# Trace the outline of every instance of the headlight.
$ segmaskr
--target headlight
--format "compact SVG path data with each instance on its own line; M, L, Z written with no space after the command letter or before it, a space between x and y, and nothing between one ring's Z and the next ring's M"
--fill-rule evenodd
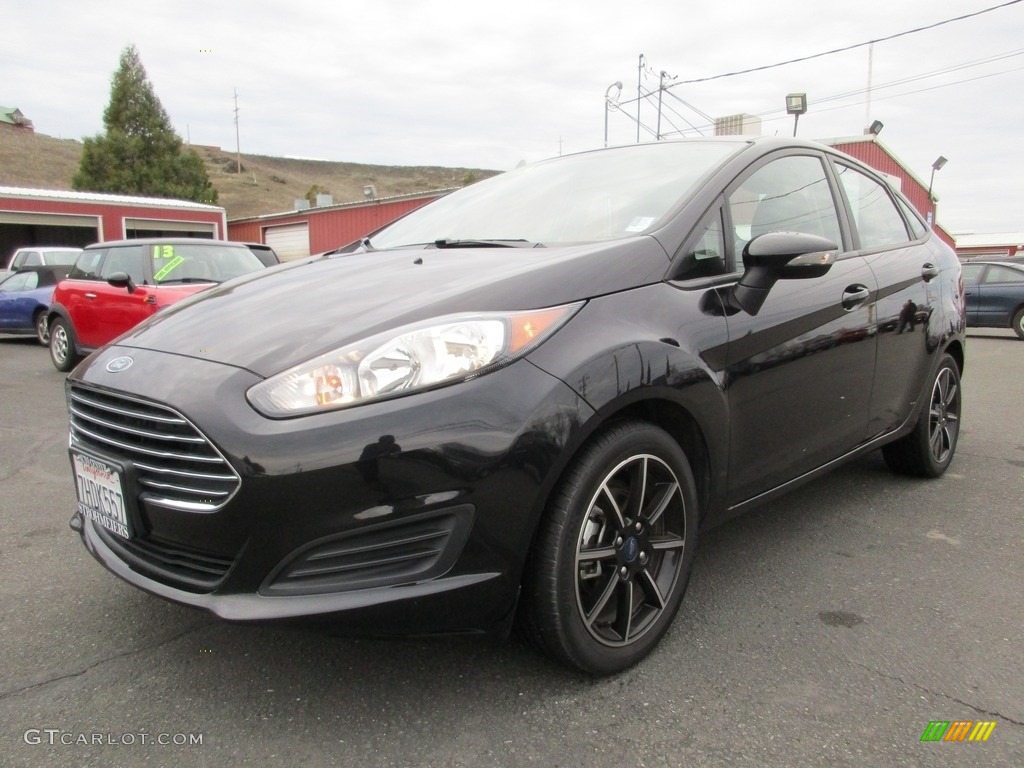
M437 318L407 326L348 345L291 368L252 387L246 394L251 405L264 415L273 418L293 416L352 406L464 380L505 365L530 351L558 329L582 306L580 302L551 308L516 312L470 313Z

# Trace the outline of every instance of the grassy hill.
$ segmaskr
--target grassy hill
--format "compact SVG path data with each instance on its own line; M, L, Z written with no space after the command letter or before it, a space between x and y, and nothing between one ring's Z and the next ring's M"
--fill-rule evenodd
M373 184L379 197L461 186L496 173L488 170L460 168L381 166L284 158L241 154L242 173L238 173L235 153L214 147L192 145L204 161L210 178L218 192L220 205L225 206L229 219L292 210L295 199L300 198L314 185L331 194L335 203L363 200L363 186ZM79 141L58 139L41 134L30 134L0 129L0 185L65 190L70 190L72 177L78 169L82 148Z

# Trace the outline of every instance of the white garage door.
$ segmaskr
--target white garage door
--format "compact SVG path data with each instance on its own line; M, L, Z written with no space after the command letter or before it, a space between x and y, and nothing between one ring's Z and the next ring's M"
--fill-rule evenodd
M281 261L288 261L305 257L310 255L308 223L296 224L268 227L264 230L265 244L271 247L278 255Z

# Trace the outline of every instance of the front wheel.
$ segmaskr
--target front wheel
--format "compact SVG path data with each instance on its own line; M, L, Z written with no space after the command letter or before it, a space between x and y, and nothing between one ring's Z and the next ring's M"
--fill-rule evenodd
M1012 323L1012 327L1017 336L1024 341L1024 307L1022 307L1014 316Z
M565 664L594 675L608 675L624 670L649 654L670 626L684 595L696 547L698 504L692 472L684 452L666 432L646 422L632 421L619 424L596 436L567 470L546 511L527 573L523 621L525 629L546 652Z
M922 410L913 431L904 437L883 447L883 455L890 469L898 473L933 478L938 477L945 472L952 460L958 440L961 411L961 391L959 367L951 355L945 354L934 377L927 406Z
M69 372L76 364L78 357L76 353L73 333L69 327L67 321L59 317L54 319L50 325L49 334L50 332L49 347L51 359L56 369L62 372Z

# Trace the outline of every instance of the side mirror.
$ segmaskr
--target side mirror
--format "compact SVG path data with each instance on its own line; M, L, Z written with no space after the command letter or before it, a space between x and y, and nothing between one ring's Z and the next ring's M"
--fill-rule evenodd
M114 272L108 277L107 282L112 286L117 287L126 288L129 294L133 294L136 290L136 286L128 274L124 272Z
M744 273L729 295L730 303L751 315L757 315L774 283L780 279L803 279L819 277L826 274L838 256L838 246L828 239L808 234L795 232L770 232L752 239L745 247L743 253Z

